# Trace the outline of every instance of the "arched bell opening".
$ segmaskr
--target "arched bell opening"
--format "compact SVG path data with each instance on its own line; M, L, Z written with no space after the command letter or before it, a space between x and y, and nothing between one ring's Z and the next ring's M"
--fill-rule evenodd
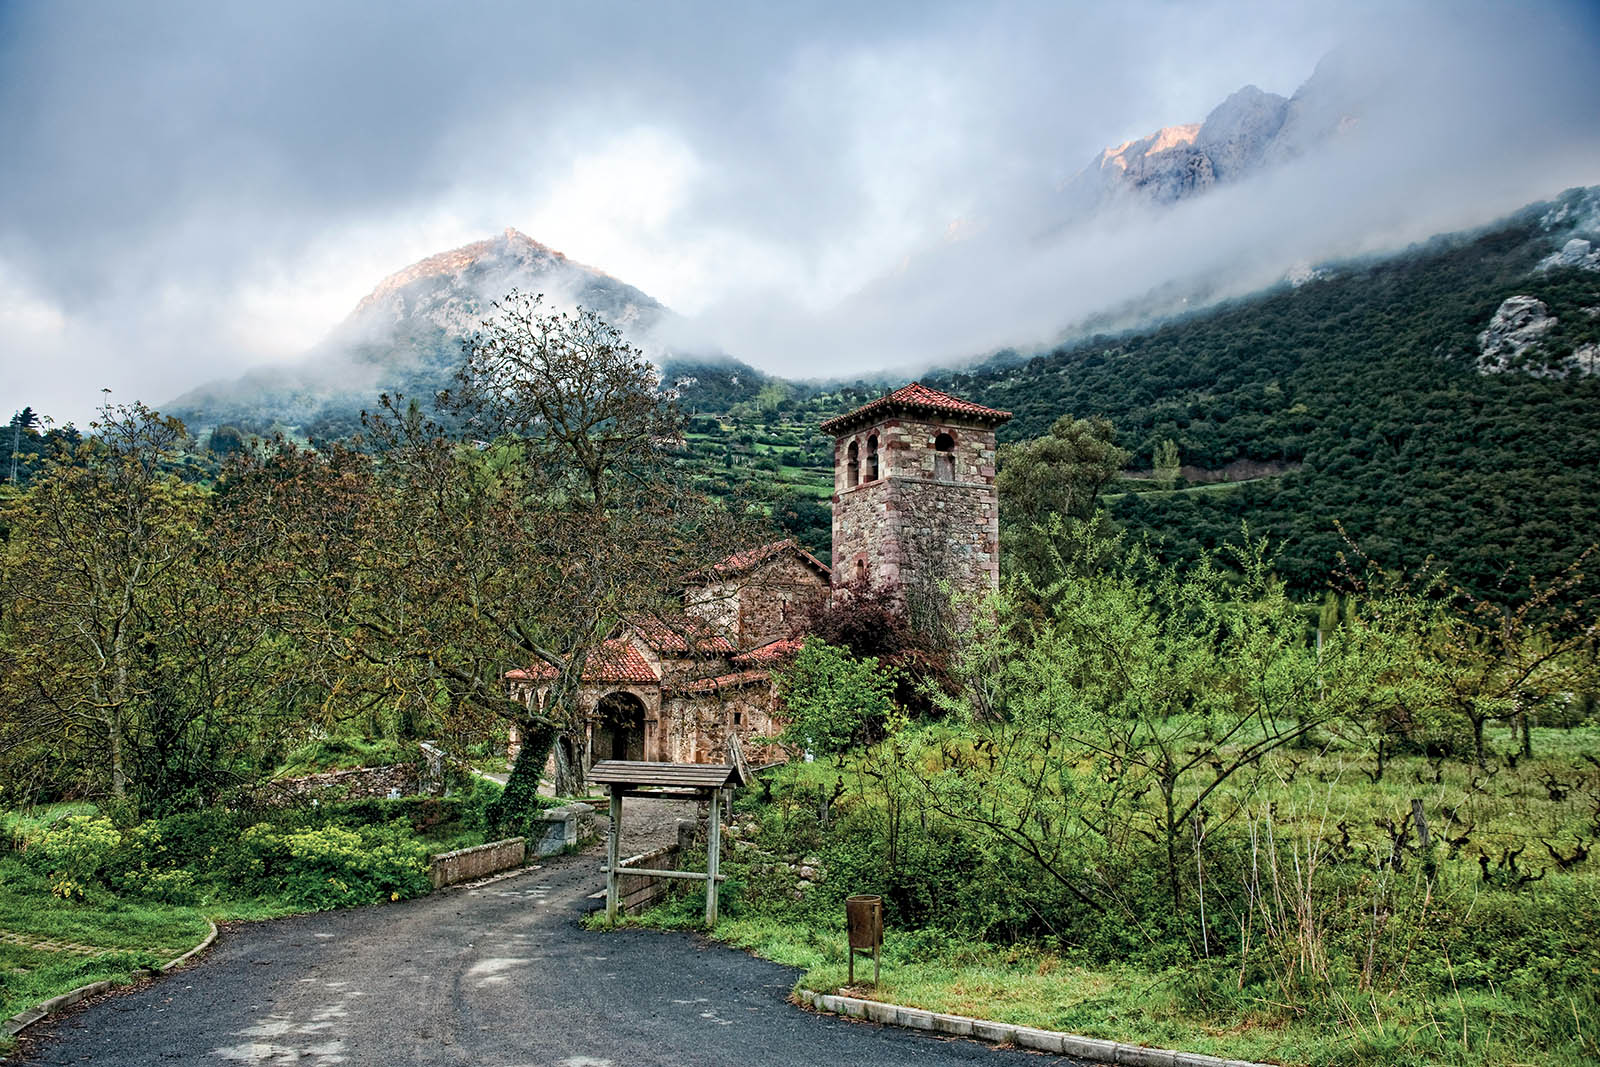
M955 440L948 432L941 432L934 439L934 467L935 479L952 482L955 478L955 467L954 460Z

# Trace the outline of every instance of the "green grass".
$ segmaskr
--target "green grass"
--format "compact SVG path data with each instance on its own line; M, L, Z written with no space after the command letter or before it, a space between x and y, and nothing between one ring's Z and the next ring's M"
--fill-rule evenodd
M145 951L178 955L203 937L208 929L202 909L172 905L127 901L108 895L103 903L91 904L64 901L51 896L45 877L14 858L0 857L0 930L40 940L68 941L95 947Z
M275 777L294 777L343 769L409 762L416 757L416 749L385 738L370 739L351 736L341 736L312 742L292 751L275 771Z
M123 983L135 980L166 961L167 957L136 951L113 951L91 957L72 953L41 952L0 943L0 1018L8 1018L54 996L86 984L106 980ZM0 1051L7 1047L7 1041L0 1037Z
M1600 893L1600 863L1558 870L1543 844L1567 854L1593 839L1600 777L1585 757L1600 753L1600 726L1535 730L1533 760L1497 758L1491 771L1475 767L1469 758L1435 762L1416 755L1392 759L1378 780L1374 756L1367 752L1285 750L1274 754L1255 800L1257 817L1270 805L1280 845L1320 838L1326 845L1347 832L1355 850L1317 891L1323 922L1346 925L1318 932L1328 958L1326 982L1309 973L1285 992L1260 977L1265 944L1255 947L1252 981L1244 981L1237 945L1216 947L1216 960L1142 962L1097 958L1049 943L992 944L938 927L887 931L881 985L868 989L872 961L858 959L855 985L848 988L842 897L860 888L824 880L804 904L748 902L742 894L755 877L736 848L722 868L731 880L716 938L801 970L805 988L1157 1047L1284 1064L1465 1064L1510 1067L1533 1063L1578 1067L1600 1061L1600 953L1586 924ZM1419 937L1417 954L1367 987L1355 980L1363 901L1372 902L1370 858L1389 846L1378 820L1396 820L1421 798L1438 842L1469 827L1467 845L1436 848L1440 874L1425 890L1416 856L1398 878L1389 945ZM770 808L748 790L737 806L775 820L786 788L813 797L843 775L849 788L834 816L845 826L851 804L871 804L872 786L838 765L791 764ZM1524 846L1523 869L1543 878L1514 890L1483 883L1475 858L1479 850L1491 858ZM689 893L629 922L673 930L699 926L699 903ZM1491 730L1489 748L1503 754L1517 748L1510 730ZM1441 813L1453 809L1460 820L1449 830Z
M129 981L194 947L208 932L206 909L129 901L108 894L89 902L67 902L51 896L45 878L14 857L0 856L0 930L36 942L67 943L94 951L48 951L40 947L0 942L0 1018L6 1018L76 987L101 980Z
M274 894L243 896L217 871L192 871L197 881L191 903L166 903L115 890L99 880L86 885L86 897L64 900L52 894L48 876L17 852L5 851L6 843L34 840L59 820L70 815L97 815L93 804L46 805L26 812L0 812L0 934L16 936L0 940L0 1018L8 1017L76 987L101 980L127 982L194 947L208 934L208 921L258 921L305 911L305 906ZM484 843L483 833L452 819L417 834L415 840L433 854ZM373 810L372 819L379 823L415 801L354 801L353 811ZM493 783L482 783L478 788L497 789Z
M1441 1063L1520 1065L1534 1063L1586 1067L1593 1061L1581 1046L1528 1058L1533 1040L1521 1006L1507 997L1481 993L1411 996L1390 992L1371 993L1335 1026L1299 1007L1276 1003L1232 990L1228 973L1176 967L1158 971L1111 963L1088 967L1035 947L986 945L952 940L940 947L911 935L886 934L879 984L873 988L871 956L857 955L854 985L848 985L844 927L743 917L720 921L714 937L728 944L804 971L797 987L1140 1045L1199 1053L1225 1058L1286 1064ZM672 929L689 924L647 916L630 922Z

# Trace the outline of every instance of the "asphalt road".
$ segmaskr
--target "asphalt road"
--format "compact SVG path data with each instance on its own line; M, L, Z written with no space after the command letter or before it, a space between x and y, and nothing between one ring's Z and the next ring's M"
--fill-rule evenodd
M19 1061L30 1065L99 1064L135 1067L199 1064L402 1065L497 1067L636 1067L640 1065L826 1065L1064 1064L1072 1061L816 1015L785 1002L797 972L691 936L642 931L590 933L578 925L602 882L593 854L556 859L539 868L482 887L441 892L417 901L247 925L226 930L204 960L139 990L110 996L30 1030Z

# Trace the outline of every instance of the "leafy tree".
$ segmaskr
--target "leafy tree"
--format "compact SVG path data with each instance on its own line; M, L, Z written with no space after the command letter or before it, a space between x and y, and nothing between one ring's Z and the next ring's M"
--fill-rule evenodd
M496 315L464 343L464 361L453 392L441 397L443 408L465 419L468 429L518 437L527 451L527 458L554 488L575 486L586 493L588 507L606 508L613 494L624 482L647 482L661 468L662 446L681 438L684 420L678 406L661 393L659 376L645 356L595 312L580 308L574 313L544 311L542 295L513 292L496 305Z
M763 384L757 394L755 401L758 410L769 413L777 411L782 404L791 398L792 388L782 381L772 380Z
M208 797L252 772L256 728L278 704L269 694L283 676L272 668L270 621L255 596L256 547L247 536L232 536L209 523L206 495L169 468L185 436L181 423L135 404L103 408L92 439L50 464L28 492L5 510L11 537L0 567L5 602L0 687L12 712L0 727L0 751L8 776L25 781L47 774L56 789L73 782L88 792L160 806Z
M225 457L241 451L246 447L244 436L236 426L228 425L218 425L208 436L206 447L209 451L221 457Z
M1180 473L1181 465L1179 451L1175 443L1169 438L1164 438L1157 445L1153 454L1153 471L1156 482L1169 489L1175 485Z
M1272 574L1265 544L1257 539L1234 552L1235 579L1207 560L1185 571L1158 565L1138 549L1088 574L1057 559L1057 579L1036 592L1043 618L1024 610L1016 592L1002 594L979 618L956 663L961 695L945 700L955 719L926 783L935 808L1020 850L1082 903L1098 908L1093 872L1143 839L1155 845L1175 911L1185 906L1188 882L1209 833L1236 816L1238 797L1248 797L1264 757L1325 724L1364 717L1375 703L1388 703L1413 674L1415 646L1406 639L1415 610L1404 602L1377 606L1324 642L1320 657L1308 643L1302 614ZM1105 559L1104 545L1084 544L1071 553L1078 559Z
M779 693L789 721L779 740L793 750L831 757L879 736L894 709L895 672L882 668L875 657L857 657L848 650L815 638L807 640L791 666L777 675Z
M1598 679L1594 654L1600 631L1600 616L1593 600L1582 596L1584 554L1552 582L1529 581L1526 596L1519 600L1481 598L1457 589L1457 601L1445 615L1424 663L1440 681L1447 709L1469 725L1478 766L1486 764L1485 725L1499 718L1518 726L1522 756L1532 756L1532 712L1543 700L1565 699L1594 688Z
M17 484L18 470L18 459L20 452L22 435L25 431L30 433L36 429L40 422L38 414L30 406L26 406L13 416L11 421L12 437L10 480L13 485Z
M1085 520L1097 513L1100 494L1122 470L1131 454L1114 444L1115 430L1105 418L1079 419L1064 415L1054 421L1046 435L1025 443L1004 445L999 449L996 485L1000 500L1002 551L1005 570L1040 577L1049 569L1053 547L1051 521Z

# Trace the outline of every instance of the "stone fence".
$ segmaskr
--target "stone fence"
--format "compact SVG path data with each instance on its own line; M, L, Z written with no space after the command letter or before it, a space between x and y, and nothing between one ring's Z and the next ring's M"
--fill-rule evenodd
M637 915L666 897L673 880L646 875L623 874L618 877L618 889L620 904L624 914ZM677 870L681 852L679 845L668 845L621 861L622 867L639 867L661 870Z
M527 840L521 836L431 856L429 879L434 889L476 879L524 864L527 854Z
M394 764L384 766L355 768L269 782L262 787L262 793L268 803L282 804L314 796L325 791L336 792L340 799L374 798L413 795L419 791L420 779L418 768L412 764Z
M542 825L542 831L536 831L539 835L533 845L535 854L539 856L556 855L593 837L595 832L594 807L584 803L574 803L566 806L541 810L532 818L532 822Z

